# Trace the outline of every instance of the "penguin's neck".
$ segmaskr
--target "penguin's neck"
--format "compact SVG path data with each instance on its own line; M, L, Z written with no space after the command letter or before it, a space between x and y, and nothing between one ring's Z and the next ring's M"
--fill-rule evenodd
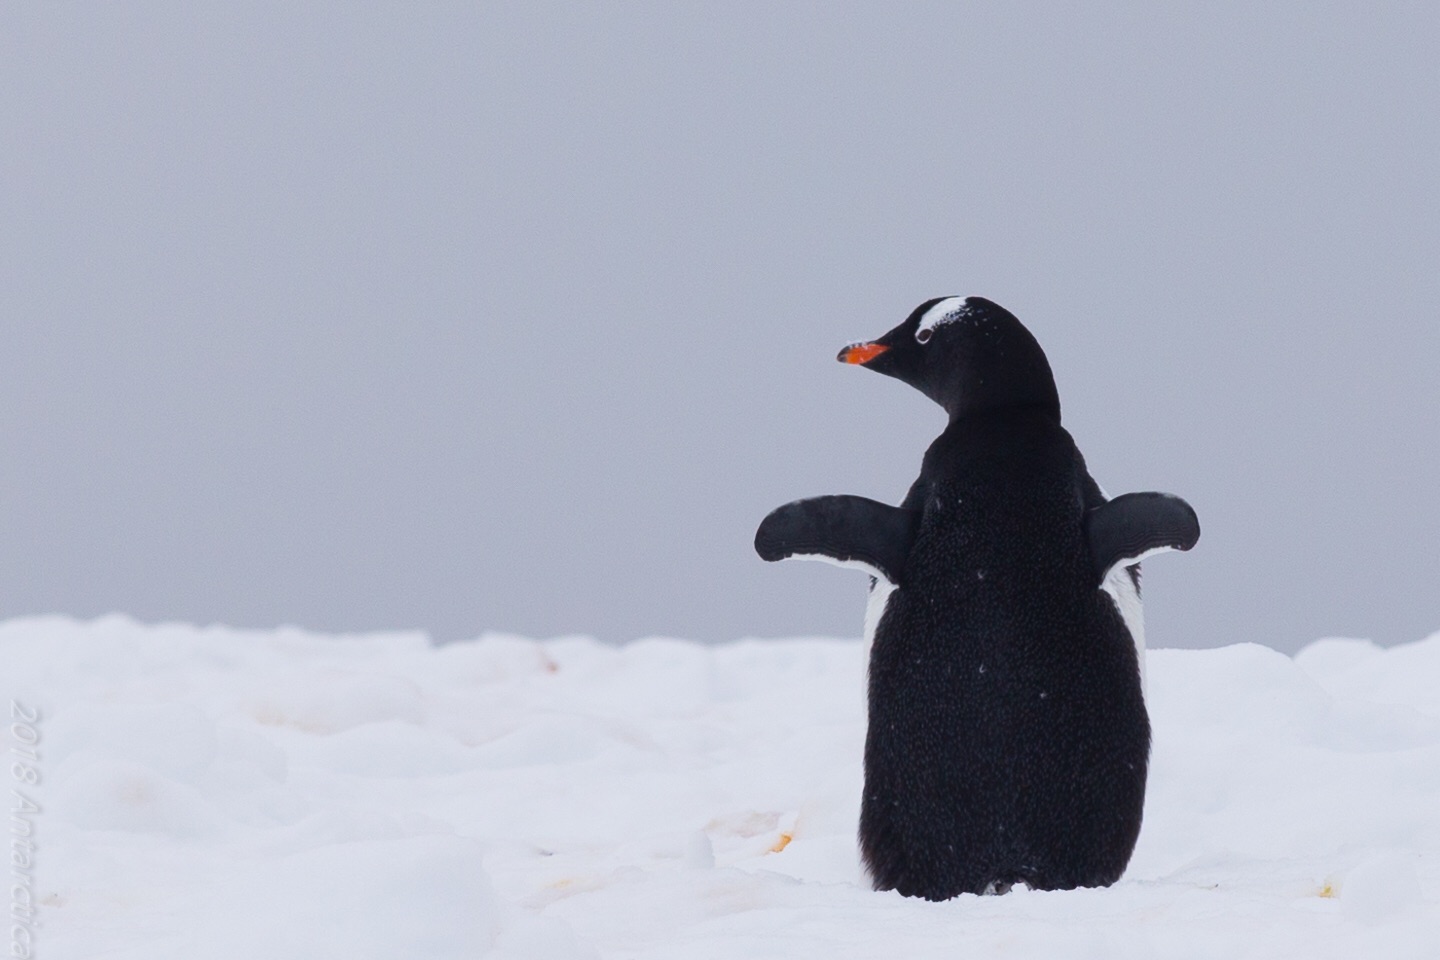
M1056 427L1062 426L1059 407L1057 400L1053 405L1046 403L1020 404L1000 406L980 406L958 403L952 406L942 404L947 414L947 430L954 428L964 429L967 424L992 422L1039 421L1047 420Z
M991 486L998 484L1006 490L1016 478L1033 478L1052 471L1057 463L1070 461L1077 455L1072 438L1052 415L1032 407L1008 407L972 412L952 419L945 430L931 443L922 466L922 479L933 482L943 477L968 477L967 481Z

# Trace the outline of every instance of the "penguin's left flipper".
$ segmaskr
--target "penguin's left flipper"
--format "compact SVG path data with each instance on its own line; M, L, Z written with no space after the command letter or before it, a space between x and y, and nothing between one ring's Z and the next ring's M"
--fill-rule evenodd
M1196 544L1200 534L1198 518L1188 503L1179 497L1162 493L1145 492L1124 494L1089 511L1085 518L1085 530L1094 563L1097 584L1102 583L1114 566L1135 564L1147 556L1170 550L1188 551Z
M765 561L776 561L792 557L824 560L844 566L857 566L896 585L900 584L919 521L919 512L852 495L836 495L797 500L775 509L760 524L755 537L755 550Z

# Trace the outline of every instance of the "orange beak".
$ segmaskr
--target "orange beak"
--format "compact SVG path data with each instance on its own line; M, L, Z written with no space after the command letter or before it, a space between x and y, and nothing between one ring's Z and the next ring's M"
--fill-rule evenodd
M841 362L852 364L865 364L887 351L890 347L876 343L862 343L846 347L839 354L837 359Z

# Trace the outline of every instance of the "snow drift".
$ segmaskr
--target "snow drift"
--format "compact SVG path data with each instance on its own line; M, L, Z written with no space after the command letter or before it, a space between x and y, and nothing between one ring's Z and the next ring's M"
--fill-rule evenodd
M28 887L35 911L17 937L32 936L36 955L54 958L318 958L873 957L1424 957L1440 952L1440 637L1385 651L1363 641L1321 640L1292 659L1259 645L1148 654L1154 747L1144 829L1126 877L1109 889L960 898L938 905L870 891L860 874L854 838L861 780L864 653L858 640L744 641L716 647L654 639L614 648L581 638L539 642L496 635L436 649L420 634L345 636L143 625L114 616L91 623L33 618L0 624L0 689L12 713L6 749L13 884Z

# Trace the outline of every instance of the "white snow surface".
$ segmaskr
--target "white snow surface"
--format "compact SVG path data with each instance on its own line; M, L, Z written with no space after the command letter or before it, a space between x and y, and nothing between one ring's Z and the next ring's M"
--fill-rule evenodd
M1123 958L1432 957L1440 955L1440 636L1386 651L1364 641L1319 640L1293 659L1254 643L1201 651L1150 650L1148 661L1154 745L1144 827L1128 873L1110 889L1014 893L930 903L870 890L860 874L855 841L864 732L864 651L859 640L742 641L716 647L659 638L614 647L579 638L540 642L498 635L436 648L421 634L341 636L142 624L111 616L88 623L50 617L0 623L0 688L9 709L38 710L38 785L15 782L16 731L6 733L6 793L13 814L18 790L41 805L33 823L34 952L40 958L538 958Z

